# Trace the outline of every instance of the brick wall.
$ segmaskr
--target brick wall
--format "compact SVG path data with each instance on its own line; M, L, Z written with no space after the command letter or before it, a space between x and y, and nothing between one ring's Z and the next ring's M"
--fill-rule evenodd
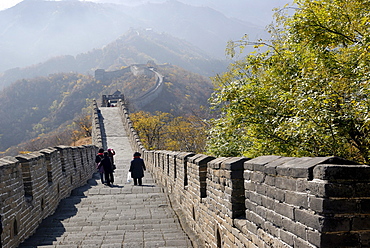
M318 247L370 247L370 165L357 165L337 157L311 157L299 158L272 156L263 156L252 159L244 158L215 158L201 154L167 151L148 151L143 147L137 134L133 129L126 108L120 103L122 118L134 149L142 152L147 166L159 184L166 188L173 205L185 228L194 241L194 247L275 247L309 248Z
M4 230L1 236L1 243L3 248L11 248L16 247L24 240L35 232L38 226L44 218L54 213L61 199L68 197L75 188L85 185L95 171L95 165L94 161L97 148L94 146L82 146L78 147L58 146L60 147L48 148L40 151L22 155L15 157L7 157L0 159L0 213Z
M103 147L103 141L101 132L101 128L100 128L102 124L101 121L102 121L100 117L100 111L97 104L96 100L93 100L93 104L92 125L92 143L96 145L98 147Z

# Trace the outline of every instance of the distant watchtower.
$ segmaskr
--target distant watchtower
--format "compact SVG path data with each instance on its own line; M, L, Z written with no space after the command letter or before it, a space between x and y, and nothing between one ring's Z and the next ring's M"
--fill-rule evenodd
M96 80L104 81L102 80L104 80L105 73L106 73L104 69L99 69L95 70L95 76Z
M122 93L118 90L111 95L102 95L102 107L109 107L116 106L118 101L120 100L124 101L124 97Z

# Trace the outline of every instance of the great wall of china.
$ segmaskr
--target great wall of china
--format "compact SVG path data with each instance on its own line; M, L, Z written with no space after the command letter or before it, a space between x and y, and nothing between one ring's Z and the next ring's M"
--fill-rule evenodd
M167 190L173 205L189 233L194 233L196 242L207 247L295 247L370 247L370 165L357 165L337 157L310 157L300 158L273 156L264 156L251 159L239 157L227 157L215 158L207 155L175 151L150 151L145 149L132 126L127 108L121 102L119 108L133 147L144 154L145 161L158 183L164 186Z
M240 157L226 157L218 158L189 152L171 151L151 151L144 148L130 121L128 109L121 100L117 107L134 150L142 152L148 168L157 182L165 188L185 230L192 239L196 247L308 247L370 247L370 166L358 165L336 157L314 157L298 158L274 156L264 156L251 159ZM42 220L53 213L61 200L71 194L72 190L85 184L95 171L94 160L97 148L103 146L98 104L94 102L92 124L92 135L93 145L77 147L60 146L14 157L7 157L0 159L0 213L3 230L1 237L2 248L14 248L33 233Z

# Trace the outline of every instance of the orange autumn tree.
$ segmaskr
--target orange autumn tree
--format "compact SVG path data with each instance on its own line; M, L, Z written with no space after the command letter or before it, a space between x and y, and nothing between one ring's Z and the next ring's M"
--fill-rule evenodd
M195 116L176 117L168 113L158 112L152 113L141 111L130 115L134 128L138 133L145 147L149 149L182 151L195 152L204 152L206 140L206 122Z

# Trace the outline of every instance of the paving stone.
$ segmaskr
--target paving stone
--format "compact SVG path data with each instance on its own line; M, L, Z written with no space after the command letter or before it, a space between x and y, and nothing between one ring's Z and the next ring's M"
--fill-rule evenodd
M115 182L113 188L101 184L99 175L94 175L87 185L74 190L72 196L62 200L55 213L44 220L35 234L18 247L23 248L35 247L41 244L43 248L48 247L61 248L65 247L72 248L88 248L92 247L109 248L121 247L128 248L167 247L192 247L191 243L182 229L176 216L171 208L163 189L155 184L150 172L146 172L143 181L144 186L135 186L126 182L128 168L133 154L129 141L123 130L121 121L116 108L102 108L107 136L106 141L109 148L115 149L116 153L115 160L117 168L114 174Z

